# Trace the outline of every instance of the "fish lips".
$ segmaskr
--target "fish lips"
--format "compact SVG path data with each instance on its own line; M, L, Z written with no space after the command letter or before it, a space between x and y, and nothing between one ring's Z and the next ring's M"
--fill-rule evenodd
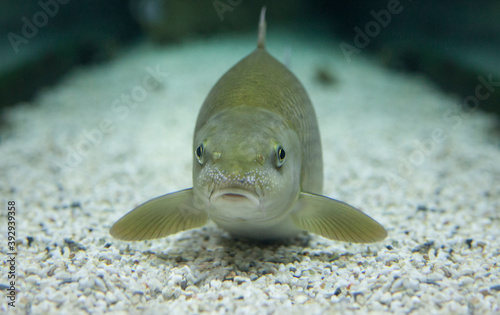
M260 198L256 193L246 189L238 188L221 188L213 191L210 197L210 203L214 205L219 204L232 205L237 206L244 205L248 207L260 207Z

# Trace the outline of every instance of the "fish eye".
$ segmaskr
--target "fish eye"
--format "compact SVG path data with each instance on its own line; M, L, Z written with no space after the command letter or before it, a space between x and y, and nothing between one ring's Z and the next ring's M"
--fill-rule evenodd
M285 161L286 153L284 149L281 145L278 145L276 148L277 160L277 164L276 162L277 167L281 167L284 163Z
M199 145L195 151L195 154L199 163L202 164L203 164L204 160L204 145L203 143Z

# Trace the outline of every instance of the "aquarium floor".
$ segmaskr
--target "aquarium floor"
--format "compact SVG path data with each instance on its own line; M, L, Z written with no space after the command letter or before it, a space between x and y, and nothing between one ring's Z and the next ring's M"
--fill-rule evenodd
M2 200L1 285L9 286L6 212L8 200L16 202L16 312L29 314L88 313L194 314L199 313L270 314L302 314L378 312L433 314L484 314L500 312L500 154L498 126L492 116L457 106L465 100L444 94L422 77L389 71L368 58L366 51L346 62L337 45L306 36L271 32L268 38L270 52L280 60L291 50L291 69L304 84L315 106L322 135L325 176L324 195L354 204L385 226L390 236L382 242L370 245L342 243L306 234L283 243L257 244L235 241L213 224L155 241L129 243L113 239L108 233L110 226L133 207L150 198L191 186L192 138L197 112L210 88L222 74L254 48L254 36L216 38L160 48L143 42L111 62L77 69L56 86L44 89L32 103L20 104L5 111L0 147L1 196ZM333 78L330 84L317 79L320 72ZM14 311L3 296L0 310Z

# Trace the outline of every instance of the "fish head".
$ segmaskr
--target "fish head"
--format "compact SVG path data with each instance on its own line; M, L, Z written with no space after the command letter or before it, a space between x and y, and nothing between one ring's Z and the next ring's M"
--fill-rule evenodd
M278 115L267 110L236 108L216 114L202 127L196 132L193 147L193 187L196 198L203 200L209 216L216 222L248 221L259 222L276 220L284 216L298 197L300 192L301 149L298 135Z

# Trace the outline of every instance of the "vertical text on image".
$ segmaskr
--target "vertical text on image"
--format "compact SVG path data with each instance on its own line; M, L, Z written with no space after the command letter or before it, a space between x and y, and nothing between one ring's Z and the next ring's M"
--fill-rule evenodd
M15 307L16 297L16 258L17 254L16 241L16 205L15 201L8 201L7 204L7 254L8 258L6 261L6 265L8 284L7 295L8 303L9 307Z

